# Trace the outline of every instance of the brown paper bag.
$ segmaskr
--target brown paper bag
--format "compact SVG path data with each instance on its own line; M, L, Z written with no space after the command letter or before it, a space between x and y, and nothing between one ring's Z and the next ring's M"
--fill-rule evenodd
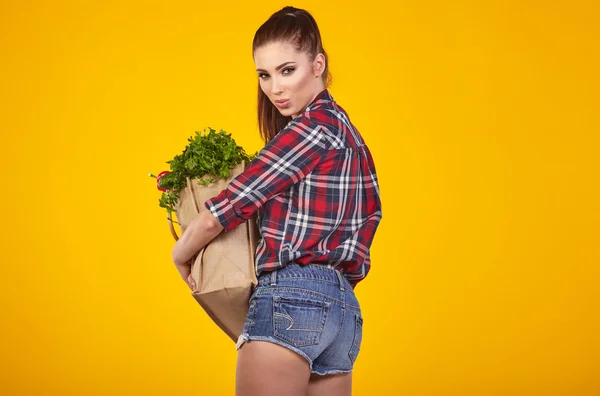
M254 257L258 239L257 217L255 213L252 217L232 230L222 232L198 252L191 268L191 273L196 285L191 294L215 323L235 342L241 333L249 307L249 298L257 283L254 261ZM177 219L183 232L199 212L207 209L203 206L206 200L217 195L226 187L232 179L245 169L245 161L232 169L229 179L220 179L205 186L198 184L198 179L188 180L187 187L180 192L179 199L175 207ZM171 232L177 241L178 238L170 221Z

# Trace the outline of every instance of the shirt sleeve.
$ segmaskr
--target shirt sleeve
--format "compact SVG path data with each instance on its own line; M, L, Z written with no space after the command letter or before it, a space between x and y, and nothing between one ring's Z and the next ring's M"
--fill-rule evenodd
M301 116L293 120L270 141L246 167L244 171L231 180L227 187L216 196L205 201L204 205L217 219L227 232L250 218L269 199L300 181L316 167L326 155L328 147L324 126L305 116Z

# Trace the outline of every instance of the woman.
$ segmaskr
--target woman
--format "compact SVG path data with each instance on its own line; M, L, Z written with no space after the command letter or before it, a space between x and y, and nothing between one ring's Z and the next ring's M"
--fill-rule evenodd
M256 269L259 282L250 299L250 306L242 334L237 344L238 354L236 381L237 396L351 395L351 371L361 346L363 317L353 288L365 278L370 268L369 249L382 216L381 203L373 159L360 134L326 88L330 83L327 54L323 48L317 23L308 12L292 7L285 7L271 16L256 32L253 44L253 55L259 79L258 98L259 129L266 144L255 159L218 195L203 203L208 210L199 214L174 247L173 258L184 279L190 281L189 272L190 258L224 229L228 231L246 221L257 211L261 238L256 250Z

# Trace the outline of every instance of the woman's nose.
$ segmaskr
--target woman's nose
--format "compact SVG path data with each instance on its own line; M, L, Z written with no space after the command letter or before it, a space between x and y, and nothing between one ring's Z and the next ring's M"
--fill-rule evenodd
M271 89L272 94L277 94L281 92L281 85L279 81L277 79L273 78L272 80Z

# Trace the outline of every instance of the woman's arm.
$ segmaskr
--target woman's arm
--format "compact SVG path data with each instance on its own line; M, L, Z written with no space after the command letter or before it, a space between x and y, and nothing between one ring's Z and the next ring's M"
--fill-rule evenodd
M244 171L231 180L226 188L221 191L218 195L204 202L204 207L209 210L226 231L233 229L250 218L263 205L274 196L296 184L312 172L327 154L330 145L326 132L326 126L306 116L300 116L293 120L270 141L247 166Z
M198 251L204 247L223 230L223 227L212 214L209 210L202 210L192 221L175 245L172 252L172 257L173 261L178 268L187 263Z

